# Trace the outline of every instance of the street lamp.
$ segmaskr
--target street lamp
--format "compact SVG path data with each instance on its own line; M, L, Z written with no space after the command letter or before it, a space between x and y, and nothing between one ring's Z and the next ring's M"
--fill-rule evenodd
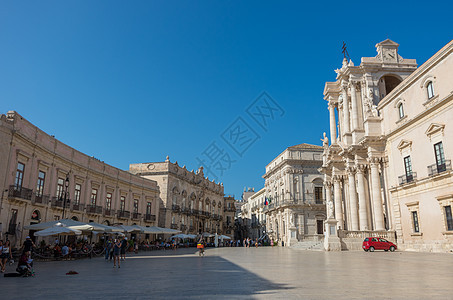
M67 198L68 189L69 185L69 175L67 175L65 182L65 189L63 203L63 208L62 219L66 218L65 217L65 210Z

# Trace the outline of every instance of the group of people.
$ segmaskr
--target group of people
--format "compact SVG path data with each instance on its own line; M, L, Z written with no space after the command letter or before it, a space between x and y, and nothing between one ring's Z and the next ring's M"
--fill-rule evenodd
M117 266L120 268L120 261L124 261L126 258L126 252L130 245L128 242L127 237L121 237L111 238L111 237L105 240L105 260L111 259L109 260L114 262L113 269ZM134 250L138 253L138 245L132 243Z
M13 277L20 276L33 276L33 260L31 256L31 251L35 245L28 235L21 249L21 254L18 261L18 265L16 269L17 273L13 273L5 274L5 276ZM6 267L9 260L12 265L14 263L11 245L9 239L4 242L0 239L0 268L2 273L5 273Z
M4 273L8 259L11 259L12 261L12 252L9 239L8 241L7 239L4 244L3 241L4 240L0 240L0 268L2 273Z

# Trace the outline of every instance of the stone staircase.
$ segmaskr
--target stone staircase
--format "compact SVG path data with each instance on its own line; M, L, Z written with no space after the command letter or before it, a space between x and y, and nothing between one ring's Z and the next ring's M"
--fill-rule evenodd
M322 241L302 241L290 247L293 249L298 250L303 250L320 251L324 251L324 242Z

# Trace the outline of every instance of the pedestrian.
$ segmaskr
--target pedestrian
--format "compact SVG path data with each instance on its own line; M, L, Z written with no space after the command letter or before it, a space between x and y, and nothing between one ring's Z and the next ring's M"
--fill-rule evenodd
M9 240L6 240L6 241L2 248L1 255L1 263L2 267L1 272L4 273L5 271L6 265L8 258L11 259L12 259L12 253Z
M270 243L272 248L274 246L274 242L272 238L271 237Z
M121 241L119 239L115 239L114 241L113 248L113 254L114 264L113 268L117 267L116 266L116 263L118 263L118 268L120 268L120 257Z
M121 248L120 252L121 256L121 260L125 260L126 258L127 239L127 237L124 237L121 242Z
M258 239L256 239L255 242L255 248L258 248Z
M203 236L201 236L197 244L197 248L199 249L199 256L204 256L204 243Z
M112 240L109 236L106 240L105 245L105 260L108 260L110 255L111 250L113 245L112 242ZM111 258L110 259L111 261Z
M31 240L30 236L27 236L26 239L23 244L22 249L23 252L33 252L33 248L36 248L36 246L32 240Z

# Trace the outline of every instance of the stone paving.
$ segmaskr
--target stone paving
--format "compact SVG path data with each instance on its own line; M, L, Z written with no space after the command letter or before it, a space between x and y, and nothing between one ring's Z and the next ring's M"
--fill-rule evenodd
M113 264L101 258L53 262L36 262L35 267L36 276L29 278L0 278L0 293L7 299L154 299L271 299L369 299L373 298L388 299L453 299L453 254L441 254L401 252L381 252L367 253L358 251L342 252L300 251L278 247L265 247L261 248L229 248L207 249L205 258L195 254L196 249L184 249L148 252L130 255L120 268L113 268ZM77 270L78 275L64 275L70 270ZM6 270L11 272L16 268L11 266Z

